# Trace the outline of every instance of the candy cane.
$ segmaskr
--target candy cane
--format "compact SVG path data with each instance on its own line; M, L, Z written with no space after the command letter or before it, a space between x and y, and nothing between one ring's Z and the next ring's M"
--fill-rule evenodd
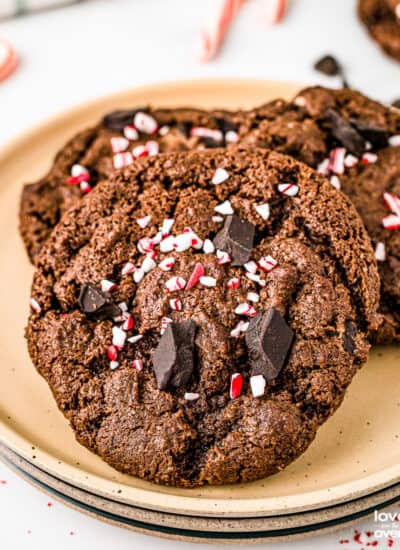
M18 64L18 57L13 49L8 43L4 41L0 41L0 82L5 79L13 73L15 69Z
M224 38L233 20L241 6L246 0L219 0L217 8L212 18L207 26L201 32L198 55L201 60L206 62L213 58L217 53L220 48Z
M264 12L267 23L271 25L279 23L283 18L285 14L287 7L287 0L264 0L265 5Z

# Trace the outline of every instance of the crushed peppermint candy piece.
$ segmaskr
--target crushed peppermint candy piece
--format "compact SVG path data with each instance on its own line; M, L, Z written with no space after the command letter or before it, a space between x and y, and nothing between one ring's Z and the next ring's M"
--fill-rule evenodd
M182 311L183 309L183 304L181 300L179 299L170 299L169 302L171 309L175 311Z
M146 150L149 156L154 156L158 154L159 152L159 143L153 140L149 140L151 141L147 141L145 145Z
M337 147L331 151L330 156L330 162L329 167L331 171L338 175L342 175L345 170L345 166L344 162L346 154L346 149L342 147Z
M200 396L199 393L187 392L185 392L184 395L184 399L188 401L194 401L198 399L199 399Z
M143 254L151 253L154 247L154 243L152 239L148 237L142 237L138 242L137 247L139 251Z
M258 264L260 268L261 269L266 272L268 272L275 268L278 263L278 261L268 254L267 256L260 258Z
M218 213L226 216L229 215L233 215L234 211L229 200L227 200L222 203L216 206L215 205L214 211Z
M394 194L392 193L385 192L383 195L384 200L387 206L392 213L397 215L400 216L400 198Z
M149 272L155 268L157 264L156 263L150 256L146 256L141 265L141 268L145 274Z
M212 216L212 221L215 223L222 223L224 220L225 219L221 216Z
M214 277L208 276L201 276L199 280L200 284L205 287L210 288L215 287L217 283L217 281Z
M111 292L117 288L117 284L109 280L103 279L101 282L101 290L104 292Z
M255 303L259 302L260 298L259 294L258 294L255 292L248 292L247 296L247 300L251 302Z
M123 133L126 139L127 138L129 140L134 141L138 140L139 136L138 132L134 125L126 125L123 129Z
M396 147L400 146L400 135L393 135L388 138L388 142L391 147Z
M160 242L160 250L162 253L166 253L170 252L174 250L175 237L171 236L168 236Z
M152 238L153 244L156 245L160 244L163 238L163 236L161 232L159 232L153 237Z
M235 313L238 315L243 315L247 316L252 317L256 316L257 312L254 307L250 304L246 303L240 303L235 309Z
M108 359L110 359L112 361L116 361L118 354L118 350L115 345L110 345L108 348L107 353Z
M132 153L128 152L121 152L123 153L118 153L113 156L113 164L115 169L120 169L124 167L128 166L133 163L133 158Z
M119 362L115 361L110 361L110 364L109 365L111 370L114 370L118 368L119 364Z
M207 254L210 254L215 252L215 247L213 243L210 239L205 239L203 245L203 252Z
M139 371L139 372L143 370L143 361L140 359L136 359L132 361L132 365L135 370Z
M244 264L244 267L248 273L250 273L255 274L257 270L257 266L256 262L252 261L250 261Z
M278 184L278 191L284 195L292 197L297 195L299 191L299 187L297 185L288 183L286 184Z
M377 261L381 261L382 262L386 260L386 255L385 244L382 242L378 242L376 245L375 252L374 254Z
M234 399L240 396L242 391L243 385L243 379L241 374L240 373L236 373L231 376L230 389L230 399Z
M223 138L223 134L220 130L216 130L204 127L193 127L190 131L190 136L194 137L205 138L209 138L217 142L222 142Z
M167 125L163 125L165 126L160 127L159 132L158 132L160 136L164 136L168 134L170 130L170 127Z
M355 155L349 154L347 154L344 159L344 163L345 167L351 168L358 164L359 160L358 159Z
M317 167L317 171L322 174L324 175L328 175L330 170L330 160L329 158L325 158Z
M124 331L128 331L133 329L134 327L134 321L132 315L128 314L124 314L127 316L123 318L125 319L121 327Z
M149 155L148 151L145 145L139 144L132 149L132 153L133 157L138 158L140 158L145 157Z
M236 277L232 277L234 278L229 279L227 283L228 288L233 289L238 289L240 286L240 278Z
M89 193L92 189L91 185L86 181L84 181L80 182L80 188L83 193Z
M71 169L71 176L75 178L77 178L80 176L87 176L87 179L89 179L89 171L83 166L79 164L74 164Z
M126 332L120 328L115 326L112 329L113 338L112 339L112 344L119 350L121 350L124 346L126 338Z
M123 275L126 275L131 274L135 272L136 268L134 264L130 262L127 262L123 267L121 271L122 276Z
M382 223L383 227L387 229L392 230L400 229L400 216L398 216L394 214L393 214L383 218Z
M239 139L239 136L237 132L233 130L230 130L225 133L225 139L226 143L237 143Z
M221 265L226 264L231 262L231 258L229 254L227 252L219 250L217 250L216 253L216 255L218 259L218 264Z
M173 245L173 249L174 249L178 252L183 252L191 248L192 244L192 237L191 233L187 232L176 236L174 239Z
M124 313L128 311L128 307L126 303L127 302L120 302L118 305L122 312L124 312Z
M173 322L172 319L171 319L167 317L162 317L161 322L160 334L163 335L168 325Z
M110 140L113 153L118 153L126 151L129 145L129 140L124 137L119 137L113 136Z
M153 117L146 113L140 111L135 114L134 119L134 125L136 129L143 133L148 134L153 134L157 132L158 128L158 123Z
M229 178L229 174L226 169L222 168L217 168L213 176L212 181L213 184L218 185L222 183L228 179Z
M361 161L365 164L372 164L377 162L378 158L378 156L374 153L366 153L362 156Z
M133 279L136 284L140 283L144 277L145 273L142 268L137 268L133 274Z
M175 261L176 260L172 257L166 257L168 258L164 258L159 264L159 267L161 270L166 272L171 270L173 268Z
M143 337L143 335L142 334L138 334L133 336L132 336L127 339L128 342L134 344L141 340Z
M185 288L186 282L184 278L177 276L175 276L171 278L164 284L169 292L173 292L181 290Z
M205 272L204 269L203 265L200 263L196 263L196 264L192 273L188 281L186 286L186 290L188 290L192 288L199 282L201 277L203 277Z
M260 375L251 376L250 379L250 385L253 397L259 397L263 396L265 392L266 382L266 381L263 375L259 374Z
M249 324L249 322L246 322L242 320L240 320L234 329L230 332L230 336L236 338L238 338L239 337L241 333L245 333L247 331Z
M339 190L341 189L341 183L339 177L336 175L332 175L330 178L330 182L332 186Z
M189 234L191 239L191 245L194 249L199 250L203 247L203 240L189 227L185 227L184 229L184 233Z
M31 297L29 300L30 307L37 313L40 313L42 310L41 306L35 298Z
M151 215L148 215L137 219L136 221L139 226L143 229L148 226L151 221L152 217Z
M264 221L266 221L269 219L270 215L270 207L268 203L262 203L264 204L254 205L254 207L257 213L261 216Z
M266 281L261 278L259 274L255 274L248 272L247 274L246 272L246 277L250 280L257 283L258 284L262 287L265 287L266 285Z
M175 220L173 219L164 219L161 227L160 230L163 236L168 236L175 222Z

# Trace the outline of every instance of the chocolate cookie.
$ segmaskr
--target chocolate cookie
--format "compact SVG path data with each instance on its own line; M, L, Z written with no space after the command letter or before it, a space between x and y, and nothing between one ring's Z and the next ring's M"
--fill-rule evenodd
M237 126L239 116L221 111L209 112L193 109L161 109L155 110L145 108L126 111L117 111L106 115L97 126L83 131L71 139L56 156L54 163L48 174L37 182L25 185L21 199L20 212L20 231L30 258L33 262L35 257L64 212L74 205L100 181L107 178L114 170L128 165L140 157L153 155L159 152L180 151L196 148L207 148L220 147L237 140Z
M31 297L32 311L26 333L31 357L40 374L46 379L62 412L69 420L79 442L91 449L116 469L158 483L187 487L205 484L236 483L259 479L283 469L309 446L319 426L337 409L351 380L368 355L367 331L376 326L379 282L371 245L362 223L350 201L318 173L291 158L264 150L246 151L224 150L168 154L142 159L101 184L64 215L38 256Z
M358 10L359 16L373 38L387 54L400 61L400 2L391 0L359 0Z

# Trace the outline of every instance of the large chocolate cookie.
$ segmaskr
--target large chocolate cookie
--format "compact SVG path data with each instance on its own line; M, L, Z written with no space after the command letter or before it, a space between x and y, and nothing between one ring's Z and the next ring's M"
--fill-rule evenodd
M385 52L395 59L400 60L400 2L393 0L359 0L358 10L359 16L373 38L381 47Z
M118 111L108 114L97 126L83 131L74 137L60 150L48 174L37 182L25 185L21 199L20 212L20 229L29 257L33 261L35 257L64 212L74 205L100 181L107 178L114 170L134 162L139 157L154 155L159 152L179 151L197 148L220 147L237 140L237 121L241 116L219 111L209 113L194 109L156 109L143 108L129 111Z
M188 487L203 484L235 483L258 479L283 469L309 446L319 426L335 411L356 371L368 357L367 331L376 326L379 282L371 245L362 223L350 201L318 173L291 158L267 150L244 151L222 150L168 154L141 160L99 185L64 216L39 254L32 290L32 312L26 334L33 362L50 387L60 409L69 420L78 440L118 470L159 483Z

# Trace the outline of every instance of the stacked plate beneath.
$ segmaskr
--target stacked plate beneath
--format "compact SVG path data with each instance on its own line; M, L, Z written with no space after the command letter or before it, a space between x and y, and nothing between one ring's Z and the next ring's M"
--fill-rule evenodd
M70 111L28 133L3 150L0 156L0 233L0 300L4 320L0 337L0 427L1 457L26 478L68 503L102 519L149 533L192 540L255 541L288 538L332 529L365 516L375 508L390 505L400 497L400 443L398 421L400 382L398 371L400 348L391 347L373 350L369 363L356 377L341 408L320 431L316 440L306 453L285 471L268 479L246 485L186 490L161 487L118 473L77 443L67 423L56 407L49 390L30 363L23 338L32 269L27 260L17 232L18 199L22 183L37 178L48 168L53 154L75 132L94 122L106 111L150 103L162 106L191 105L205 107L250 107L279 96L291 97L300 86L277 82L224 80L174 83L143 88L104 98Z

